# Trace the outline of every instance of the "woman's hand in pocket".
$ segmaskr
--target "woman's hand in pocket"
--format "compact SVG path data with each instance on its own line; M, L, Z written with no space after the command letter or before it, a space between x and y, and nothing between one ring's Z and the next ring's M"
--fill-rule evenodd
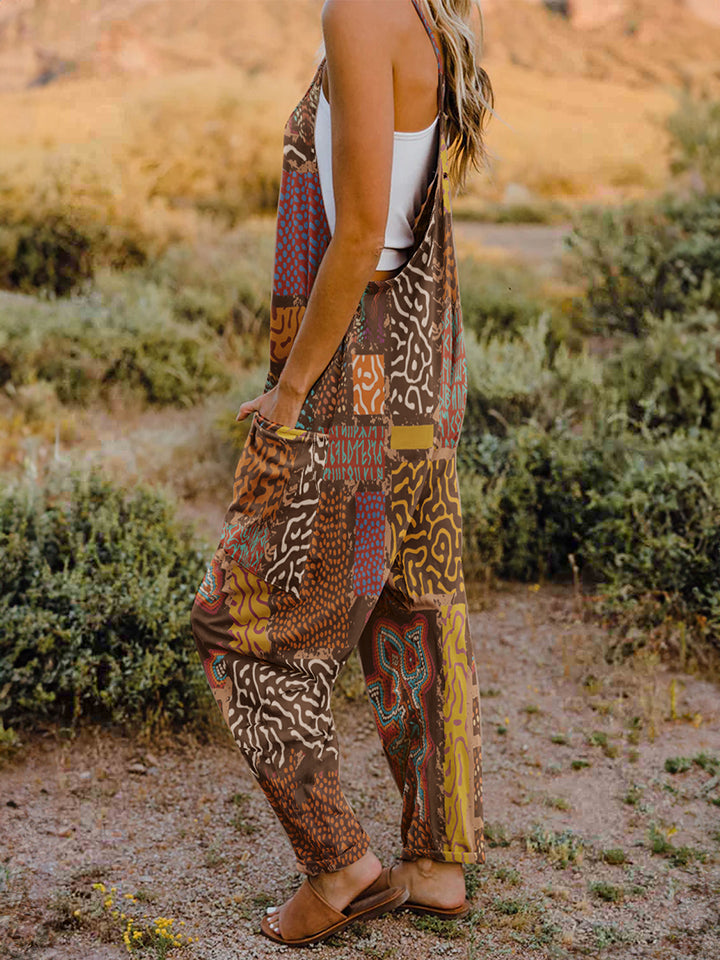
M258 412L262 417L275 423L295 428L305 398L280 387L278 384L269 391L241 404L236 420L241 421L254 412Z

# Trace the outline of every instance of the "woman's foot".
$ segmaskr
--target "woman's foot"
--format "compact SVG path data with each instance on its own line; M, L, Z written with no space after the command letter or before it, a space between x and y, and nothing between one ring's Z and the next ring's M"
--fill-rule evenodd
M380 875L382 866L375 854L370 851L360 859L347 867L331 873L322 873L312 878L312 884L318 894L337 910L342 911ZM280 907L268 907L267 912L268 923L275 933L279 933L279 915ZM398 879L398 885L402 885Z
M452 909L464 905L466 895L463 869L461 864L435 861L427 858L421 858L414 861L401 861L391 868L390 879L391 884L405 887L409 891L408 903L442 909Z

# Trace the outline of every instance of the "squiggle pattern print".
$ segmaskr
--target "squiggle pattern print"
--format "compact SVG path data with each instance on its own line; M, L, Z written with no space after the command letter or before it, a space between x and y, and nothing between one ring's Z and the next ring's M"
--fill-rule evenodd
M367 676L367 687L394 777L403 795L403 822L409 825L414 818L427 822L430 818L428 783L428 767L436 748L431 733L428 697L436 677L428 642L428 626L425 617L419 615L406 627L400 630L395 623L380 619L375 624L373 642L376 668Z
M454 595L462 586L462 527L455 459L434 460L430 466L430 476L402 545L404 574L410 594L414 597Z
M228 643L231 648L240 653L262 657L269 651L270 645L267 630L270 614L268 585L237 564L233 564L226 578L225 587L228 597L227 604L232 622L229 631L231 638Z
M229 725L234 738L242 745L244 755L257 777L265 767L281 768L285 765L288 749L304 748L320 766L330 757L337 761L338 754L330 706L332 687L337 671L335 666L319 660L310 662L307 672L293 669L278 670L276 666L261 661L238 657L232 659L229 669L233 687L233 695L229 705Z
M310 388L294 428L255 416L239 461L222 540L193 606L191 627L221 712L289 837L302 868L311 873L337 870L363 855L369 842L339 787L337 742L330 709L332 683L356 644L368 677L380 734L403 793L402 839L404 855L473 863L483 860L478 687L469 641L457 631L465 606L461 559L461 519L454 460L466 399L466 369L447 170L447 117L440 110L438 161L413 225L414 243L410 260L394 278L368 284L332 358ZM270 314L270 359L265 389L276 386L307 314L308 300L330 237L321 194L314 147L314 127L325 61L286 124ZM440 105L445 103L442 52L418 0L412 0L438 55ZM467 712L463 735L457 726Z
M283 500L281 515L277 517L270 538L269 552L273 559L261 575L269 583L279 583L298 597L313 531L313 526L318 509L321 486L320 482L326 461L329 441L326 436L315 435L308 438L306 462L292 489L288 489Z
M407 292L399 289L391 293L396 318L391 330L391 356L389 365L391 406L393 410L403 410L417 421L431 419L438 403L435 353L432 334L431 303L430 293L422 289L410 286ZM421 273L426 282L429 278Z
M475 844L473 795L472 788L473 779L472 714L468 694L471 689L471 681L466 642L466 610L464 605L452 605L442 611L443 693L443 716L445 736L444 754L444 800L447 835L447 850L472 852Z
M378 415L384 412L384 360L382 354L362 354L353 357L353 398L354 412L361 416Z

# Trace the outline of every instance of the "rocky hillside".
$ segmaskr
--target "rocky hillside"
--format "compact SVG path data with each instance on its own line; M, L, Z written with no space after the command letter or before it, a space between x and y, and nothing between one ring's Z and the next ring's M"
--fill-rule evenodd
M45 0L5 0L0 5L0 90L16 90L52 82L65 83L72 79L123 75L154 76L191 68L232 64L252 75L282 75L299 83L306 76L318 48L320 0ZM547 75L604 79L631 86L688 86L697 91L720 92L720 0L552 0L483 0L487 65L511 64Z
M118 75L153 76L194 68L235 65L251 74L266 73L298 78L304 76L320 42L319 12L322 0L203 0L6 0L0 4L0 89L17 89L50 82L89 77L107 78Z
M548 75L600 79L635 87L661 86L688 87L695 91L720 95L720 0L575 0L569 4L569 16L550 13L539 0L486 0L486 53L489 63L506 62Z

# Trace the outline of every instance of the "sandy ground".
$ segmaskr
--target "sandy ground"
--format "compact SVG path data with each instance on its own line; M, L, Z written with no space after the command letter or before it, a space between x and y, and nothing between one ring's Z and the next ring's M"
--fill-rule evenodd
M600 653L603 630L584 621L570 588L557 585L500 585L473 616L472 628L483 693L485 808L489 841L486 864L467 873L475 911L463 922L439 925L403 912L353 927L310 953L319 958L487 958L644 957L671 960L720 957L720 793L711 758L720 756L720 698L712 684L641 661L631 668L607 666ZM198 940L175 954L201 960L271 958L294 953L270 943L257 933L265 905L283 900L299 881L290 846L230 738L222 732L205 747L186 734L172 742L146 744L100 731L86 731L73 741L51 731L27 738L21 756L0 772L0 956L9 960L110 960L127 955L116 907L141 925L143 916L173 918L173 929ZM338 698L335 712L344 748L342 774L348 795L385 863L398 854L398 801L364 696L354 701ZM667 773L664 762L674 757L687 757L687 771ZM162 957L160 949L147 947L139 956ZM660 853L649 848L652 828ZM103 882L107 895L91 888Z

